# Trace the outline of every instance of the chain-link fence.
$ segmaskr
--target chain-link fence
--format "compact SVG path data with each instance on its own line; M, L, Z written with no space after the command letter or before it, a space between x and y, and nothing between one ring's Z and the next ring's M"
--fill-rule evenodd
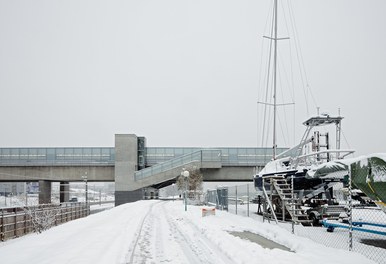
M244 184L246 185L241 185L237 186L229 187L228 192L228 211L235 214L244 216L248 216L248 217L256 213L256 208L254 208L253 204L255 195L254 194L255 190L254 189L253 184Z
M386 263L386 213L375 204L382 205L381 197L386 196L386 188L373 188L378 185L376 182L367 180L367 186L370 186L377 195L370 198L368 193L361 190L358 183L362 181L366 182L366 176L356 174L356 180L353 176L353 184L345 187L343 183L338 183L329 184L326 193L321 193L315 198L302 203L301 207L303 214L307 215L308 221L293 223L292 219L287 212L283 222L283 216L277 216L278 222L277 224L286 229L296 235L306 237L326 246L331 247L358 252L373 260L378 263ZM273 224L276 224L274 217L263 217L264 210L270 210L269 207L264 207L264 197L260 195L255 189L253 183L208 190L206 196L206 203L215 206L219 209L223 209L231 213L247 217L251 217L259 221L269 221ZM328 199L329 203L322 203ZM302 201L300 198L296 201Z
M225 210L231 213L249 217L257 217L257 209L258 197L255 189L252 182L249 184L240 185L229 187L220 187L213 189L207 190L205 202L209 205L214 206L218 209Z

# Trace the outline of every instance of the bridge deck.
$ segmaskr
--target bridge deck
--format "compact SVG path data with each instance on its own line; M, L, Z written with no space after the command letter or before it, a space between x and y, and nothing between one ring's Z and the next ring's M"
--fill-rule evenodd
M73 166L114 166L115 162L115 149L111 147L92 147L84 148L77 147L73 148L0 148L0 166L66 166L64 165ZM268 148L216 148L210 149L206 148L164 147L147 147L145 151L145 163L147 167L153 166L176 158L202 150L215 151L219 151L222 165L225 166L261 166L265 164L269 161L272 155L272 149ZM281 152L285 150L284 148L277 151Z

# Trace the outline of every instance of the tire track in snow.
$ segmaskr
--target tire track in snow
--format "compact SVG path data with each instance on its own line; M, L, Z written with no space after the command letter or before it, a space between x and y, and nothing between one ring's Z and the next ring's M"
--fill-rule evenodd
M136 236L130 247L129 251L126 258L126 263L211 263L221 263L230 264L235 263L210 240L202 232L194 223L182 218L174 218L164 205L168 202L160 202L151 205L148 211L142 219L136 232Z
M167 221L169 225L174 231L177 235L177 239L181 242L181 245L186 256L190 263L218 263L233 264L234 262L225 255L225 253L220 250L217 245L216 245L203 234L194 223L190 222L189 228L192 230L191 234L188 234L179 226L183 223L180 221L187 221L182 219L174 219L169 215L165 213L165 209L161 211L163 211Z
M139 241L142 236L143 230L144 230L143 227L145 222L148 218L148 217L151 213L152 209L155 204L152 204L149 208L148 212L146 214L143 218L139 227L136 233L137 234L136 238L134 242L130 248L128 255L126 258L126 263L130 263L130 264L134 263L138 263L139 262L134 262L134 259L136 255L136 251L139 243ZM141 263L143 263L142 261Z
M136 233L137 235L135 240L132 244L131 249L128 254L126 263L187 263L189 262L183 253L184 252L176 239L173 231L166 220L163 206L160 206L165 202L153 204L155 206L149 209L149 210L142 220L140 225Z

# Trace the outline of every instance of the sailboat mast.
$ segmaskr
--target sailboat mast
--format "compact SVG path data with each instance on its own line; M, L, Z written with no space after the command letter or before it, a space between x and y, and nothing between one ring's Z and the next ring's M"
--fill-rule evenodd
M277 131L276 133L276 129L277 101L276 95L277 75L277 26L277 0L274 0L274 51L274 59L273 72L274 76L273 85L273 96L274 102L273 106L274 110L273 116L274 114L273 127L273 160L275 160L277 155L277 150L276 137Z

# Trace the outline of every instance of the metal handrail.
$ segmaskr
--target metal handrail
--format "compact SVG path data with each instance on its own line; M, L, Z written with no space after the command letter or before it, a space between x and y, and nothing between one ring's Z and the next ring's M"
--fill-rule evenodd
M200 150L172 159L167 161L139 171L136 171L134 177L135 180L139 180L150 177L156 174L161 173L195 162L200 162L198 163L207 162L212 162L214 161L221 162L221 150Z

